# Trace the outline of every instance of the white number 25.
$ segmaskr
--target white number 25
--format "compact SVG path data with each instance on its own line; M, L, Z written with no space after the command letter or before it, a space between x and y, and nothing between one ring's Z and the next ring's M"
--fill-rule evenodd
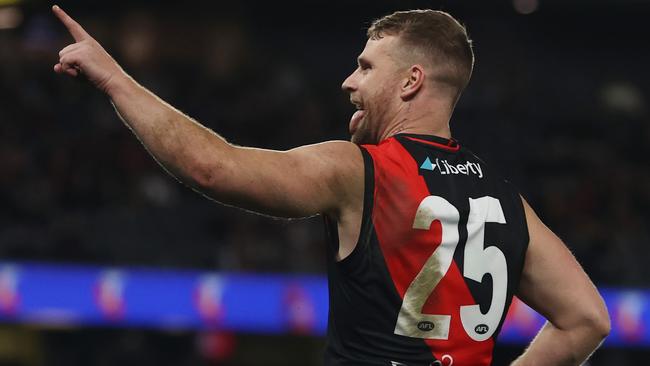
M429 258L406 290L395 328L395 334L419 338L448 340L451 315L423 314L422 310L426 301L447 272L451 264L459 239L458 225L460 216L458 209L441 196L428 196L419 204L413 225L413 229L429 230L433 221L440 220L442 228L442 239L440 244ZM488 195L477 199L469 198L470 209L467 226L468 238L465 246L463 276L481 283L485 274L491 274L493 286L491 302L487 313L483 315L478 304L460 306L460 318L465 331L474 341L483 341L489 339L495 331L503 314L507 295L507 263L503 252L495 246L484 247L485 223L507 223L499 200Z

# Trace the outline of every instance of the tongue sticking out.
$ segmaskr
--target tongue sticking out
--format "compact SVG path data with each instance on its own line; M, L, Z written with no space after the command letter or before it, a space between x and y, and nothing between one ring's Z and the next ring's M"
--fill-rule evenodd
M361 121L365 115L365 110L358 110L352 115L349 126L349 130L350 134L354 134L358 127Z

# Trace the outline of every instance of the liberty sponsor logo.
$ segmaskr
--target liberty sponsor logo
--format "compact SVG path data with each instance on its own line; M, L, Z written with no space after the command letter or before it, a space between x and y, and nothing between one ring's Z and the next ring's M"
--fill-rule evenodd
M483 178L483 174L482 169L479 163L467 162L460 164L451 164L446 160L436 158L433 163L430 158L427 157L420 167L420 169L432 171L437 171L441 173L439 174L446 175L451 174L456 175L460 174L467 175L473 174L478 176L478 178Z

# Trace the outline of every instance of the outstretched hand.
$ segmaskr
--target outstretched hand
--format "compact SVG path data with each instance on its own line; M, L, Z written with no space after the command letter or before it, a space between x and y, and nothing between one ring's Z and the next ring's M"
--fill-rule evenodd
M74 39L75 43L68 45L59 52L59 61L54 67L54 71L60 74L67 74L74 77L81 75L85 76L89 81L99 89L107 93L119 77L124 76L124 72L114 59L107 53L99 43L86 32L82 26L73 19L58 6L54 5L51 9L57 17L63 24Z

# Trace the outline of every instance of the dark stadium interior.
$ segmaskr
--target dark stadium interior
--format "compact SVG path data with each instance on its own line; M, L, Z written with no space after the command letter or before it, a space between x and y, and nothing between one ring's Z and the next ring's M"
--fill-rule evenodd
M650 1L548 1L522 0L492 2L452 1L384 1L284 3L247 1L222 4L139 0L126 3L64 1L59 4L79 20L135 79L181 110L236 144L283 149L330 139L348 139L347 126L353 107L339 85L353 68L365 41L365 28L372 19L394 10L427 7L449 10L466 24L476 52L476 67L469 88L459 102L451 126L456 138L513 181L542 218L567 244L598 286L650 288L650 169L649 50L646 43ZM16 28L0 29L0 256L4 260L257 272L324 273L325 247L321 218L286 221L258 216L215 204L167 176L118 118L107 98L85 83L53 73L59 49L72 41L50 12L48 2L30 1L14 5L23 15ZM0 365L319 365L324 340L310 337L151 331L142 329L48 328L5 324L0 327L0 344L19 342L17 349L0 347ZM590 365L640 365L650 360L650 350L641 348L604 348L596 352ZM504 364L522 351L518 347L499 347L495 364ZM233 346L233 356L220 357L210 344Z

